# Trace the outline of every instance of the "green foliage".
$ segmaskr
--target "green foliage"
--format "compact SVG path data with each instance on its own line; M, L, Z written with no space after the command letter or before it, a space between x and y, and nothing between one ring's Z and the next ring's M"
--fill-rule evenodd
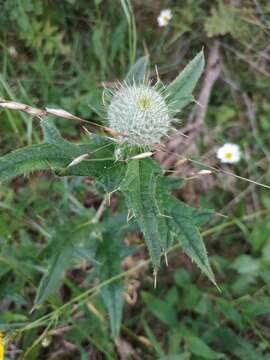
M93 226L91 223L83 226L74 222L62 223L59 229L55 229L54 233L50 240L51 242L50 247L53 247L53 251L49 260L48 267L40 281L36 296L34 303L34 308L38 307L46 301L49 296L58 288L64 276L65 271L70 268L78 257L78 254L83 250L87 250L87 254L84 254L88 260L94 257L95 253L95 247L93 243L93 236L91 236L91 230L93 230ZM92 249L88 246L92 241ZM47 254L49 249L46 249ZM94 251L91 254L90 250Z
M180 112L184 106L185 106L189 103L194 100L193 91L202 73L205 64L203 51L201 51L184 69L168 87L169 99L170 105L170 109L175 112Z
M116 143L99 135L85 136L82 129L72 121L57 120L62 136L49 118L40 122L45 139L40 143L41 134L37 121L27 114L1 109L0 213L0 331L6 331L6 359L17 358L30 360L45 359L134 358L169 360L234 359L269 360L269 248L269 191L219 172L195 179L197 164L189 162L169 171L181 171L183 189L178 177L162 176L155 162L149 159L132 160L142 149L131 152L124 148L121 160L115 158ZM141 1L68 0L56 3L37 0L0 1L0 38L1 54L0 97L39 107L63 108L88 120L102 124L102 84L109 88L119 79L125 78L126 69L137 57L150 54L152 64L156 64L164 87L202 45L207 59L215 39L220 43L219 57L222 64L222 74L212 88L204 125L200 129L185 110L180 113L181 123L190 139L181 140L181 154L209 165L217 165L214 153L219 146L228 141L238 143L243 151L242 161L226 171L269 185L269 87L269 5L267 1L242 2L185 0L170 2L173 17L168 27L159 29L156 19L161 9L156 1L153 6ZM169 266L160 265L156 290L152 284L145 245L140 235L140 221L145 227L145 216L139 212L135 221L126 221L129 205L128 198L140 209L142 205L155 210L159 229L160 252L167 253ZM192 71L190 63L179 76L175 93L174 114L184 104L194 100L191 94L203 64L203 56L196 56L197 64ZM182 248L209 277L213 277L199 230L211 218L207 231L202 231L221 293L202 276L195 265L176 249ZM129 72L129 79L141 82L144 77L155 82L156 72L148 72L148 57L142 57ZM145 197L136 197L131 187L125 190L123 196L118 192L127 179L128 172L134 175L133 185L145 187ZM179 198L200 207L214 209L226 217L212 216L211 211L189 207ZM109 199L110 209L100 208L104 196ZM71 162L85 154L84 160L70 167ZM35 176L20 177L9 183L15 177L36 171ZM151 184L145 186L150 174L154 175ZM156 247L157 241L151 236L151 245ZM38 170L46 170L45 176Z
M207 33L210 37L218 35L233 34L236 29L237 24L235 20L235 15L233 11L233 7L225 5L223 2L219 1L218 3L218 7L213 7L211 11L211 15L207 20L205 25L205 29Z
M61 175L75 175L86 176L95 175L101 178L106 175L101 172L109 166L113 167L112 147L104 150L104 146L108 145L108 143L101 143L101 151L92 144L74 145L61 138L58 132L50 122L43 121L42 126L44 133L44 143L39 145L34 145L16 150L0 159L0 180L5 181L10 180L19 175L39 170L49 169L54 170L61 170ZM82 163L68 168L68 165L76 158L85 154L89 154L90 158Z
M191 353L195 355L199 356L204 359L214 360L219 359L223 359L226 357L222 354L220 354L214 351L203 341L199 338L192 335L188 334L186 338L188 348Z
M184 251L201 269L209 278L215 284L214 277L208 259L205 247L197 227L201 225L211 217L211 211L202 211L191 208L171 196L166 184L172 185L165 178L161 177L159 169L153 160L147 159L144 160L134 160L129 162L124 180L120 185L120 189L124 194L127 200L130 211L134 214L137 221L144 234L154 268L154 273L156 273L160 265L161 251L167 252L172 242L172 237L177 237Z
M208 36L211 37L219 35L224 35L229 34L233 37L241 40L239 41L246 40L248 34L251 30L248 24L245 20L245 16L249 16L251 12L247 9L242 9L232 4L226 4L221 1L218 1L217 7L213 6L211 10L211 16L207 18L206 17L205 28Z
M44 144L40 147L34 146L25 148L6 156L1 159L2 166L0 170L1 180L9 180L20 174L36 170L51 168L61 175L93 176L106 191L115 191L119 185L127 200L129 208L133 212L144 235L153 265L155 275L160 265L161 252L165 251L165 256L172 242L172 232L181 239L181 243L184 250L198 265L211 281L215 283L204 246L197 229L196 215L193 211L187 219L184 206L176 208L175 201L165 201L170 198L168 193L162 185L166 183L159 180L160 174L159 168L151 160L131 161L117 166L117 174L115 170L115 161L112 152L113 144L107 143L99 148L94 148L95 143L82 145L75 145L63 139L53 124L48 121L43 120L41 124L44 137ZM204 64L204 59L202 51L193 60L173 82L168 88L170 100L183 106L187 103L185 99L190 99L194 88L202 71ZM148 58L144 57L138 60L127 75L126 81L138 83L144 80L147 75ZM121 170L126 167L124 180L120 182ZM90 159L80 158L80 156L85 156ZM53 263L57 266L58 259ZM79 159L78 165L75 159ZM172 225L170 218L174 221Z
M31 172L37 170L52 169L67 166L71 158L63 152L59 150L56 146L48 144L40 144L31 146L21 149L15 151L1 158L0 163L0 177L1 181L5 181L10 180L16 176Z
M130 70L127 75L125 79L126 82L131 84L133 83L140 84L148 81L148 72L149 62L149 58L148 56L144 56L138 60Z
M167 328L163 347L161 347L154 332L150 330L149 325L145 323L145 330L151 342L156 354L161 358L171 358L204 359L230 359L235 356L238 359L243 360L247 357L268 360L268 355L263 355L263 351L254 348L248 340L238 335L243 333L249 328L249 324L255 320L254 314L248 313L243 305L252 303L245 297L239 302L231 301L221 294L213 296L202 291L194 284L194 281L186 271L182 269L177 269L174 274L175 280L175 286L170 288L162 297L146 292L142 294L143 300L149 311L155 318ZM192 320L188 314L190 310L192 313ZM263 303L263 298L259 296L261 304ZM224 291L229 291L230 285ZM262 349L266 344L261 343ZM219 319L223 319L221 324ZM167 286L164 282L163 287ZM178 321L179 317L182 321ZM229 327L233 324L233 328Z
M165 250L163 242L168 239L163 238L163 229L165 225L165 220L162 216L156 203L156 178L159 172L157 168L150 159L150 161L145 160L143 161L134 160L129 162L124 179L120 186L120 189L124 194L127 200L129 210L135 217L144 235L152 261L155 274L160 266L160 261L161 251Z
M143 300L150 310L158 319L164 323L169 326L176 326L177 322L176 314L174 310L170 305L168 302L164 301L149 293L142 293Z
M214 276L209 263L207 253L202 239L197 228L210 219L212 215L212 211L206 210L194 209L179 201L170 195L164 184L165 180L161 178L157 187L156 194L159 208L162 214L168 218L167 222L171 232L179 241L184 252L195 262L214 284L215 284Z
M63 138L52 122L44 119L41 123L44 140L42 144L25 147L2 157L0 161L0 176L1 181L10 180L19 175L38 170L50 169L60 176L91 176L96 180L97 186L108 192L112 192L118 189L125 195L129 210L134 215L139 226L144 235L154 269L155 277L160 266L160 261L162 250L166 255L173 242L174 236L178 238L183 249L197 264L214 284L214 277L210 267L205 248L197 228L209 218L209 212L192 209L180 202L170 195L171 188L175 183L174 179L169 180L161 176L160 168L152 159L133 160L123 159L117 160L114 155L115 147L113 143L96 135L89 138L87 143L79 145L69 142ZM76 260L76 254L88 249L88 242L92 241L95 220L79 225L72 221L65 224L51 237L50 244L55 247L37 289L33 309L39 308L45 301L49 299L60 285L65 273ZM92 245L93 253L87 253L86 260L96 258L97 263L93 263L100 281L105 284L101 291L101 295L109 313L112 335L114 339L118 337L121 325L123 306L123 284L119 281L106 284L108 278L119 275L121 258L120 252L122 239L116 235L112 236L107 229L98 232L103 241L98 245ZM183 107L191 97L192 92L201 73L204 62L201 52L184 70L169 88L170 101L180 102ZM145 81L147 76L148 58L144 57L139 60L128 73L126 81L138 83Z
M112 237L111 233L105 233L103 237L103 243L99 245L99 249L97 252L97 258L100 263L99 270L99 278L101 282L105 281L110 278L117 275L121 272L121 253L122 239L117 236ZM112 336L115 340L119 336L122 319L122 314L124 302L123 295L123 284L121 280L119 280L105 286L101 290L101 295L106 305L109 312Z
M100 150L93 151L94 143L87 145L75 145L63 139L57 129L48 121L43 120L42 125L45 144L35 145L18 150L2 158L0 172L2 180L9 180L20 174L36 170L45 169L57 170L60 175L94 176L104 189L112 192L119 185L127 200L129 208L134 214L139 225L144 234L155 272L156 273L160 265L161 251L167 252L172 242L172 234L179 238L184 251L191 257L208 277L214 282L214 277L209 264L205 248L198 232L197 227L205 222L208 218L209 212L192 209L170 196L166 186L168 182L161 178L159 168L153 161L148 159L140 160L132 160L117 167L115 173L115 162L113 157L111 144L104 143ZM83 159L80 163L73 166L69 166L72 160L84 154L90 155L90 159ZM126 167L124 179L120 182L121 170Z

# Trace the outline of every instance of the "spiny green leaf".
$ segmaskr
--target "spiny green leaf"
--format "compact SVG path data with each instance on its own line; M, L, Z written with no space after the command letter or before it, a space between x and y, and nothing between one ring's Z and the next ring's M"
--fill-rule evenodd
M129 71L125 79L125 80L128 84L132 84L134 83L138 85L144 83L148 78L148 72L147 74L149 63L149 59L148 55L143 57L139 58Z
M67 154L71 154L71 156L75 156L78 152L78 146L77 146L66 140L62 137L58 129L57 129L52 121L45 119L40 122L40 124L43 132L44 140L45 143L53 144L53 145L57 146L63 150L67 152Z
M51 121L43 120L41 124L44 136L44 140L58 147L66 153L71 155L73 159L82 154L89 154L89 158L85 159L79 163L56 172L58 176L93 176L100 187L107 192L110 192L116 189L124 176L125 164L123 163L115 163L114 154L114 144L105 139L105 140L96 135L92 137L88 144L76 145L62 138L62 137L58 130Z
M197 229L191 219L181 217L175 220L175 230L178 234L178 239L181 245L183 250L197 265L210 280L216 285L214 275L209 262L207 252L202 238L199 232L198 227Z
M170 195L168 191L164 186L164 178L160 177L157 188L157 199L161 213L162 211L168 218L168 223L171 230L180 242L183 250L199 267L216 286L215 279L211 268L209 262L205 246L202 238L199 232L198 226L206 222L212 216L212 212L208 210L201 210L192 208Z
M201 226L208 222L213 216L214 215L214 211L209 209L205 209L193 208L189 207L190 214L192 219L196 226ZM185 205L187 206L186 203Z
M144 234L145 239L153 265L154 271L156 273L160 265L160 258L162 249L161 244L161 223L164 231L164 224L155 200L156 180L159 173L159 168L151 159L146 159L143 161L133 160L128 163L127 169L125 177L120 186L120 189L123 193L127 201L130 210L134 213L136 220Z
M59 131L55 126L52 120L43 119L40 123L41 127L43 132L44 142L53 144L55 145L60 144L65 141Z
M49 143L38 144L26 147L16 150L0 158L0 181L7 181L17 176L37 170L44 170L49 169L53 170L66 167L74 158L87 152L88 147L84 145L74 145L63 139L58 131L52 123L46 120L41 122L45 140Z
M183 184L183 179L182 179L177 176L165 176L167 177L162 177L162 181L164 186L170 190L180 189Z
M110 193L118 189L123 178L125 174L126 168L126 164L122 162L123 163L115 163L111 164L107 167L95 178L97 186L102 188L102 190L108 193Z
M197 227L203 224L212 217L212 211L206 210L195 209L176 199L170 194L172 183L175 185L174 180L172 181L165 177L161 176L159 168L152 159L145 159L140 161L131 161L128 165L126 175L120 186L120 190L124 193L129 207L133 212L142 231L148 248L155 272L159 269L160 259L162 249L166 253L172 242L172 233L180 241L183 251L192 259L214 284L216 284L212 270L210 266L205 246L202 238Z
M201 75L204 68L205 63L203 51L199 52L193 60L189 62L187 66L184 69L168 87L167 89L169 94L168 100L170 104L170 109L174 112L178 112L185 106L193 100L193 96L192 94L197 82Z
M98 135L94 135L88 143L80 144L76 144L66 140L61 135L59 131L54 124L54 122L50 120L45 119L40 122L43 133L44 138L44 142L54 145L70 156L70 158L74 159L80 155L88 153L90 155L93 151L95 154L99 153L99 148L103 149L106 145L106 156L111 156L111 149L108 153L108 145L114 146L106 140L101 140ZM104 157L104 153L102 156Z
M93 177L95 181L99 191L104 192L109 192L115 191L118 187L124 176L125 172L126 166L125 162L116 162L114 156L114 149L111 145L111 147L101 148L96 150L90 153L89 157L77 164L60 170L56 172L58 176L89 176ZM84 145L80 145L81 153L85 153L83 146Z
M178 209L180 212L180 207L182 208L181 212L188 216L192 218L194 222L197 226L202 226L213 217L214 211L209 209L194 208L175 198L171 196L170 191L182 185L181 179L176 179L173 177L169 177L159 176L157 181L158 193L162 195L161 200L166 198L169 200L172 198L177 205L178 203Z
M60 168L64 167L70 162L71 158L64 152L60 150L55 146L50 144L42 144L38 145L34 145L22 148L12 152L0 158L0 181L5 181L10 180L16 176L31 172L36 170L40 170Z
M100 151L92 155L91 154L89 159L86 159L78 164L61 170L56 172L58 176L92 176L95 180L99 190L107 192L112 192L118 188L123 178L125 173L126 165L124 162L120 162L116 163L113 157L112 153L104 152Z
M41 123L43 131L45 143L22 148L8 154L0 158L0 181L7 181L17 176L37 170L54 170L60 176L93 176L95 179L104 190L109 192L115 190L119 185L124 175L125 167L125 163L115 163L114 156L114 145L106 140L98 141L97 137L93 137L89 143L85 144L73 144L62 138L59 132L52 122L44 119ZM76 165L68 167L72 160L84 154L89 154L89 158L85 159Z

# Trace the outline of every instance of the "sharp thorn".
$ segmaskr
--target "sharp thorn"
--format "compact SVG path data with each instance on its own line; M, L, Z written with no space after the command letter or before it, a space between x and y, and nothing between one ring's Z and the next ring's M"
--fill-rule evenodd
M154 289L156 289L157 283L157 273L155 270L153 276L154 274Z
M168 268L168 260L166 251L164 251L164 256L166 265Z

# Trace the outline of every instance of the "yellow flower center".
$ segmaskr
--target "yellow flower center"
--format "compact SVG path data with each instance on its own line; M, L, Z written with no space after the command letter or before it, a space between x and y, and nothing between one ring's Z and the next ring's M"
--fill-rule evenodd
M152 103L151 99L147 96L142 96L138 101L138 106L139 106L141 110L146 110L150 108L152 104Z
M232 153L231 152L227 152L225 155L226 160L227 159L231 159L232 157Z

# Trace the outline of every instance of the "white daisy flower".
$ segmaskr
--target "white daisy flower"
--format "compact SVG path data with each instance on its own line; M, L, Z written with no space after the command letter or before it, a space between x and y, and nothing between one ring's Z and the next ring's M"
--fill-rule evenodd
M223 146L218 149L216 154L218 159L223 163L227 163L231 164L239 162L239 161L241 157L241 151L239 145L230 143L225 143Z
M166 9L162 10L157 18L157 20L159 27L163 27L167 26L172 18L172 13L171 9Z

